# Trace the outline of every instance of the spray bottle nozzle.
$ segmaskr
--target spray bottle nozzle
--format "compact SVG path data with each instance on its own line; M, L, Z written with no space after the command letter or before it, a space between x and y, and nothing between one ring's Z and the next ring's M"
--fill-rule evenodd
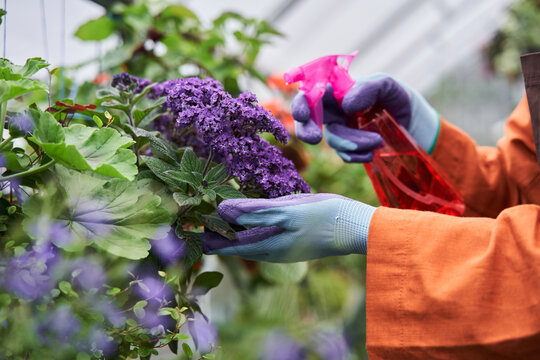
M292 69L283 75L285 80L289 84L300 81L300 89L304 91L309 106L311 111L311 117L318 126L322 128L323 121L321 101L328 84L332 86L336 99L340 102L345 94L351 89L355 82L348 74L348 69L352 60L359 52L355 52L349 55L333 55L321 57L301 66ZM343 64L338 62L343 58Z

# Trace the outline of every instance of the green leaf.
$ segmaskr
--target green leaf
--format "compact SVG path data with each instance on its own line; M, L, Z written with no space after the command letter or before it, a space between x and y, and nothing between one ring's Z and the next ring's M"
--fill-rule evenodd
M46 207L47 199L39 195L33 195L23 206L23 211L26 215L25 227L33 226L30 221L55 210L61 212L48 215L52 219L56 219L59 223L63 224L71 231L75 238L74 242L63 246L66 250L77 251L87 245L92 244L114 255L131 259L138 259L146 257L150 248L150 244L147 239L159 239L166 236L170 228L170 217L167 210L161 206L161 198L146 187L139 186L138 181L130 182L119 179L108 179L93 173L82 173L57 165L55 169L60 187L65 198L65 210L59 205ZM57 200L61 196L55 195L53 200Z
M0 26L2 23L2 19L3 21L2 17L8 13L3 9L0 9Z
M185 257L185 264L188 269L196 262L200 259L203 253L202 250L202 242L199 233L187 231L183 230L181 225L176 226L176 235L184 241L187 246L187 253Z
M48 156L72 168L79 170L88 170L108 176L129 180L133 180L138 171L136 164L136 156L131 150L125 149L135 143L132 139L121 135L117 130L110 128L103 128L97 129L79 124L75 124L63 129L50 113L41 113L34 133L30 140L39 145Z
M142 159L146 164L151 171L160 179L170 186L176 189L180 189L185 191L186 187L185 182L177 179L168 173L177 170L175 166L156 158L148 156L141 156Z
M43 68L45 68L50 65L43 59L38 57L33 57L35 58L31 58L27 59L25 64L21 67L14 66L16 67L15 72L22 75L22 76L26 78L31 76L33 75Z
M84 41L98 41L103 40L110 36L116 30L116 25L114 21L106 16L104 16L99 18L91 20L80 26L75 32L75 36Z
M0 79L0 102L4 102L11 99L21 96L27 93L39 90L48 91L48 85L38 80L21 79L15 80L8 80Z
M192 292L193 295L198 296L206 294L211 289L219 285L223 278L223 274L219 272L211 271L213 272L204 272L198 275L193 283Z
M189 172L194 172L201 173L203 169L203 165L201 161L199 160L194 152L191 148L186 148L182 157L181 163L180 166L182 171Z
M185 355L190 359L193 357L193 352L188 344L184 342L183 344L182 342L182 349Z
M172 170L165 171L165 175L175 179L181 182L187 183L191 185L195 188L199 188L201 186L202 180L202 175L201 173Z
M216 199L216 192L214 190L210 189L209 189L204 188L200 190L203 194L209 197L212 201Z
M298 283L304 279L307 273L308 269L308 262L286 263L281 264L279 263L275 263L261 262L259 268L260 273L262 277L271 282L279 284L285 284Z
M133 307L134 311L136 309L141 309L143 308L148 304L147 301L143 300L141 300L137 302Z
M94 115L93 118L93 120L100 129L103 125L103 123L100 117L96 115Z
M173 338L174 340L183 341L189 340L191 337L189 335L185 334L176 334Z
M63 293L71 297L78 297L78 295L72 288L71 283L70 283L67 281L60 281L58 285L58 287L62 293Z
M217 184L223 182L227 177L227 172L226 168L224 164L218 164L209 170L206 174L204 178L210 185L215 184Z
M175 5L170 5L165 8L161 13L161 17L166 18L175 18L179 19L186 18L190 18L198 20L197 16L191 10L184 6L179 4L173 4Z
M135 128L134 132L136 137L138 138L142 137L148 139L150 142L150 149L153 155L157 157L173 164L177 163L178 159L176 149L168 142L143 129Z
M221 185L214 188L213 189L216 193L219 196L223 199L246 198L245 197L245 195L231 186L225 185Z
M218 216L214 215L208 215L197 213L196 216L204 225L207 228L211 231L215 232L231 240L236 240L237 236L234 230L230 225Z
M203 354L203 359L215 359L215 354L205 354L204 356Z
M183 207L190 206L196 206L200 204L202 200L202 196L192 196L179 192L175 192L174 194L173 192L173 197L176 202L180 207L182 209Z

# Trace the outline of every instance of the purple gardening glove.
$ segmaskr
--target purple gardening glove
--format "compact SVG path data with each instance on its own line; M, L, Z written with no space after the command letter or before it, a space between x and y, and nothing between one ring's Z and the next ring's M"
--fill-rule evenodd
M334 97L330 86L323 97L323 120L325 128L325 136L328 143L345 162L367 162L372 160L373 155L372 151L381 143L382 139L378 134L347 127L347 119L344 113L351 114L363 110L375 105L385 108L417 141L428 152L432 151L438 132L440 122L438 114L419 93L400 83L386 74L376 74L357 81L355 85L344 97L340 108ZM296 133L299 139L311 144L317 144L322 138L322 132L310 117L310 110L305 97L301 91L292 102L292 114L296 121Z
M333 194L297 194L271 199L233 199L223 201L218 208L219 214L225 221L240 225L256 227L237 233L239 239L232 241L216 233L207 232L202 235L203 249L206 254L237 255L250 260L277 262L295 262L335 255L358 254L366 254L368 229L375 208L357 201Z

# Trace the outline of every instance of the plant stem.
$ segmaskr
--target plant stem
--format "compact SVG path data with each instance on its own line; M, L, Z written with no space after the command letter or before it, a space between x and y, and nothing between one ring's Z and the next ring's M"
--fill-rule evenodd
M51 166L57 161L53 160L52 160L47 163L38 167L33 168L22 172L10 175L4 177L0 177L0 181L3 181L18 177L31 175L45 170Z
M210 167L210 163L211 164L214 157L214 153L212 149L210 149L210 152L207 160L204 166L202 174L203 178L205 176Z
M4 140L0 143L0 150L2 150L5 146L5 145L9 143L13 138L14 137L10 136Z
M0 104L0 139L4 138L3 137L3 132L5 124L5 120L7 112L7 101Z

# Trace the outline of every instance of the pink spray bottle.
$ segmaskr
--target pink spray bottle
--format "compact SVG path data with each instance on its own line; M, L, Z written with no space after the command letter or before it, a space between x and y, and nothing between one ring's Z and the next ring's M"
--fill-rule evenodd
M352 115L349 120L349 126L368 131L375 131L382 136L383 142L374 152L373 162L364 165L380 201L383 206L406 209L423 210L458 216L463 214L465 206L462 196L446 177L442 171L408 133L392 117L387 111L381 108L373 107ZM322 100L327 84L331 84L336 99L340 105L343 98L356 82L348 75L348 69L357 52L350 55L332 55L319 58L299 67L295 68L284 74L285 81L290 84L301 81L300 89L304 91L314 121L322 130L323 120Z

